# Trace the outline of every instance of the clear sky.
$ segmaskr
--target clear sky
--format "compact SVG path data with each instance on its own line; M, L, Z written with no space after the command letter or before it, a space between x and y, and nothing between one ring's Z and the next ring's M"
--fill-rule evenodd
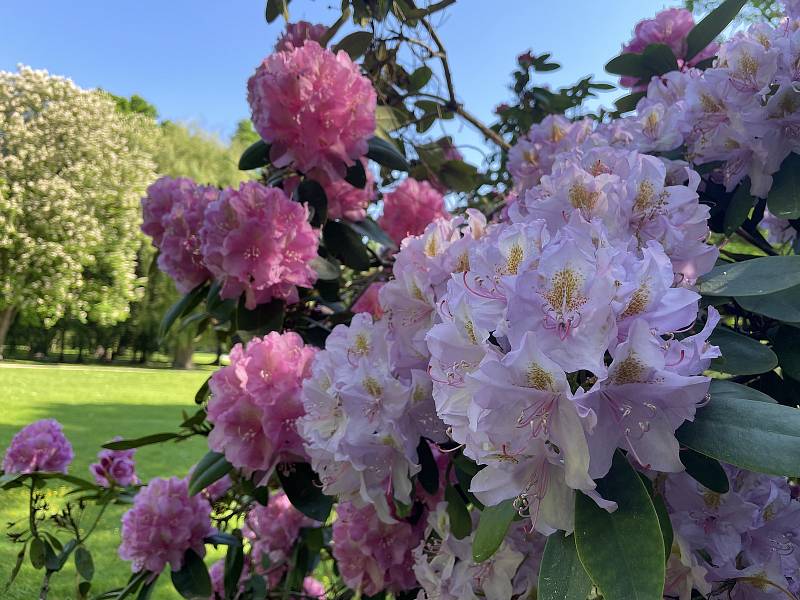
M138 93L157 106L162 118L192 122L221 135L231 134L237 120L249 115L244 93L246 80L263 57L269 53L282 27L282 19L268 26L263 17L265 0L138 0L131 2L100 0L0 0L0 70L14 70L18 62L69 77L84 87L102 87L119 95ZM629 38L635 23L665 7L680 4L678 0L460 0L437 20L450 56L457 95L471 111L489 122L494 107L508 97L509 74L519 53L530 49L535 53L550 52L564 67L543 79L555 86L572 82L591 73L602 76L604 63L619 52L621 43ZM294 0L290 6L292 18L332 24L337 14L329 7L340 4L338 0ZM468 133L462 141L478 140Z

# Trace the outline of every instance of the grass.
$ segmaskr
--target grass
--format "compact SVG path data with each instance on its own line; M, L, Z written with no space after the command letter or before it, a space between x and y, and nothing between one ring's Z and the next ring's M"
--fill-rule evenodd
M3 402L0 417L0 452L4 452L13 435L23 426L35 420L48 417L56 418L62 423L75 451L75 458L69 473L88 478L88 465L93 462L100 445L117 434L127 438L163 431L174 431L181 419L181 410L192 413L194 393L208 375L208 371L180 371L123 367L35 365L5 362L0 364L0 396ZM119 543L119 523L124 507L110 507L88 544L95 562L95 573L92 589L94 593L122 586L130 574L129 565L118 558L115 551ZM143 481L158 476L183 475L205 452L205 442L198 437L179 444L170 443L140 448L137 454L137 466ZM34 570L27 559L11 590L0 595L5 600L29 600L38 596L42 573ZM0 523L4 524L25 517L27 497L20 489L0 493ZM77 597L74 564L71 559L63 571L54 576L49 598L53 600L73 600ZM0 590L2 590L19 549L3 535L0 539ZM180 597L172 590L168 577L162 576L153 596L153 600L172 600ZM54 505L59 502L63 489L53 492Z

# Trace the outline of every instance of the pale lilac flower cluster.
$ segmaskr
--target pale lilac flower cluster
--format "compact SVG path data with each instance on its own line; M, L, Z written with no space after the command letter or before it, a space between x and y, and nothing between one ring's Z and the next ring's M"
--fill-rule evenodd
M124 487L139 483L139 479L136 473L134 456L137 449L119 450L102 449L97 456L98 462L91 464L89 468L98 485L105 487L116 485ZM115 437L113 441L119 441L122 437Z
M797 596L800 591L800 503L792 498L791 489L785 478L763 475L725 465L731 489L723 495L709 490L684 473L669 475L664 484L665 497L678 544L680 562L673 560L667 576L674 589L685 593L680 598L689 598L687 591L693 587L705 594L712 593L738 600L764 600L787 597L786 590Z
M289 52L304 45L306 41L311 40L315 42L320 43L328 29L327 26L320 24L312 24L306 21L300 21L295 23L287 23L284 34L280 37L275 46L275 52Z
M436 416L431 395L431 382L424 370L411 369L400 374L392 368L387 347L387 326L384 319L375 323L367 312L354 315L350 326L338 325L326 339L326 349L315 357L311 377L304 382L302 400L306 415L297 423L313 468L320 476L324 492L360 507L373 504L381 519L388 523L395 522L394 500L410 506L413 487L411 477L420 470L416 449L421 436L440 442L445 441L443 426Z
M211 394L207 410L209 421L215 425L208 439L210 449L224 453L230 463L248 473L255 471L269 471L281 460L302 460L306 455L295 423L305 413L300 398L302 381L310 374L315 348L304 345L301 337L292 331L281 334L272 332L262 338L254 338L245 346L237 343L230 352L230 364L214 373L209 383Z
M373 506L367 505L360 508L349 502L342 502L337 505L337 518L333 525L333 554L343 579L350 588L360 590L366 595L371 596L385 590L396 593L416 587L417 583L412 567L415 562L411 551L422 541L422 525L413 526L405 521L386 523L380 520Z
M549 174L508 211L512 222L490 226L484 235L466 247L465 269L453 269L437 305L439 322L426 335L436 411L467 456L486 466L472 480L471 491L487 506L512 497L541 533L572 529L573 490L581 490L607 509L614 507L595 494L595 480L607 474L615 450L622 447L640 465L666 472L683 471L674 431L705 402L710 379L700 375L719 351L706 342L719 317L712 307L702 332L677 340L673 333L693 328L698 317L698 294L683 286L711 268L716 257L713 247L705 244L707 208L699 206L696 190L698 176L691 171L689 185L667 185L664 163L655 158L605 146L560 157Z
M771 244L779 246L795 240L797 236L797 232L788 220L776 217L769 212L769 210L765 210L763 218L758 227L763 231L767 240Z
M308 209L304 205L294 202L279 188L266 187L256 182L243 182L238 190L229 188L223 191L216 200L208 205L200 234L205 265L222 284L220 294L221 298L236 298L244 292L246 306L251 309L274 298L293 303L298 300L297 286L310 287L316 279L316 273L308 263L317 256L319 233L308 224Z
M275 167L292 166L298 170L319 180L334 180L343 178L347 168L367 153L367 139L373 135L375 128L376 92L369 81L343 50L335 54L307 38L301 47L274 53L265 59L248 82L248 98L256 131L270 146L270 160Z
M200 248L200 238L199 234L207 205L218 197L220 191L212 186L201 186L187 178L178 178L162 177L149 187L146 195L142 200L143 224L141 228L144 233L152 237L153 245L159 249L158 264L159 268L173 279L179 291L186 293L209 278L209 272L204 263Z
M24 427L13 437L3 460L3 471L7 473L26 474L38 472L56 472L66 474L74 456L72 446L63 433L61 424L53 419L43 419L32 423Z
M475 563L472 556L474 532L463 539L457 539L451 532L446 503L441 503L428 516L425 540L414 549L414 573L421 588L417 600L506 600L535 597L539 568L546 538L538 533L528 534L521 522L513 524L506 538L496 552L487 560L481 563Z
M780 2L784 7L786 15L788 18L796 20L796 19L800 19L800 0L780 0Z
M168 562L173 571L178 571L183 565L185 552L191 549L201 557L205 555L204 538L214 533L210 520L211 507L206 499L199 495L190 496L188 492L188 480L174 477L169 479L155 478L135 496L133 507L122 516L120 558L132 562L132 571L137 572L144 570L159 574Z
M380 227L399 245L406 236L413 236L421 234L428 224L438 218L445 218L449 216L444 204L444 199L441 193L428 182L407 178L395 189L384 196L383 213L379 221Z
M715 43L710 44L687 61L687 36L695 25L691 11L681 8L671 8L662 11L653 18L640 21L635 27L633 39L623 46L623 52L641 54L651 44L664 44L670 48L677 60L679 68L683 70L693 67L699 63L715 56L719 46ZM622 86L632 88L636 91L644 90L647 83L640 87L636 85L639 80L635 77L622 77L620 82Z

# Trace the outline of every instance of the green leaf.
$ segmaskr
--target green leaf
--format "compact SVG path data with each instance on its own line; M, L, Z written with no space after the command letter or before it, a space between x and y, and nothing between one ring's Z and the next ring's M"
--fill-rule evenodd
M268 0L266 6L265 17L268 23L271 23L276 20L279 16L283 15L285 20L289 21L288 6L289 0Z
M625 76L642 78L646 77L650 72L649 68L645 65L644 55L635 53L624 53L608 61L605 67L606 71L613 74Z
M22 566L25 557L26 547L23 545L22 549L18 553L13 567L10 574L9 579L5 584L4 591L8 591L16 578Z
M432 70L424 65L415 70L409 77L409 84L407 88L409 92L415 92L423 88L430 80L432 76Z
M327 196L323 188L318 182L311 180L305 180L299 184L296 194L298 200L307 204L312 211L312 216L309 223L314 227L321 227L325 222L327 218Z
M91 553L88 549L83 546L79 546L75 551L74 556L75 568L79 575L86 581L91 581L94 574L94 565Z
M188 549L184 556L184 563L182 567L179 571L171 571L171 577L174 588L184 598L191 600L207 599L212 593L212 585L206 565L193 549Z
M727 380L712 380L709 390L712 398L738 398L761 402L776 403L776 400L764 393L756 389Z
M445 489L445 500L447 503L447 512L449 517L451 530L456 539L462 539L466 537L471 533L472 527L471 517L468 509L461 495L455 487L451 485L447 485Z
M698 288L701 294L708 296L752 296L770 294L800 285L800 256L795 255L787 256L773 256L756 258L742 262L718 265L712 271L700 278Z
M241 545L241 539L231 534L223 532L217 532L219 533L212 534L203 538L205 543L214 545L215 546L232 546Z
M712 400L708 405L698 410L694 421L685 423L676 431L676 436L683 445L712 458L747 469L768 474L786 476L800 476L800 409L725 395L712 395Z
M479 563L491 557L497 550L505 537L507 531L517 512L512 499L508 499L495 506L485 507L481 514L477 529L474 536L472 549L474 562Z
M645 92L636 92L625 96L615 101L615 105L618 112L623 113L631 111L635 109L639 101L645 96Z
M163 338L177 319L186 315L196 308L207 294L208 284L205 282L196 287L180 299L180 300L170 307L164 316L160 325L159 337Z
M654 75L661 75L678 69L677 59L670 47L664 44L649 44L645 49L642 55L644 65L649 71L648 79Z
M418 461L420 465L421 469L418 475L418 479L423 488L427 492L432 495L438 491L439 487L439 469L428 442L422 437L417 447Z
M210 392L209 383L212 376L209 376L203 383L197 391L195 395L195 404L202 404L206 399L210 397Z
M775 339L774 347L779 359L781 368L784 373L795 379L800 380L800 330L795 327L787 326L781 326L779 329Z
M332 506L333 497L323 494L318 476L308 463L283 463L278 465L277 472L283 489L293 506L312 519L322 522L326 522Z
M189 485L189 494L194 495L200 492L207 487L222 478L232 470L233 466L225 458L224 454L212 451L209 451L197 464L191 475Z
M759 374L773 370L778 364L777 356L769 347L752 338L735 332L725 327L717 327L710 336L709 342L720 347L723 356L712 360L711 369L734 375L742 375Z
M747 218L751 209L754 204L754 200L749 191L749 187L744 182L737 187L725 211L723 228L726 236L732 235L742 224Z
M356 31L346 36L331 49L335 52L343 50L349 55L352 60L355 60L364 54L372 41L372 34L367 31Z
M241 542L237 545L229 546L225 557L224 570L224 589L226 598L235 598L239 588L239 582L243 570L244 560L243 546Z
M270 146L263 140L258 140L247 148L242 154L239 160L238 166L239 170L251 170L267 166L270 162L269 158Z
M437 173L440 180L449 188L458 192L466 192L473 191L479 183L480 179L476 167L460 160L450 160L443 163Z
M330 261L320 256L317 256L311 261L310 265L315 271L319 279L327 281L336 280L340 277L340 269Z
M358 233L363 236L365 236L382 245L388 248L394 248L397 246L394 242L380 227L373 219L368 217L363 221L350 223L350 226Z
M538 600L586 600L592 586L592 582L579 559L576 548L574 535L565 536L562 532L557 532L550 535L547 539L540 567L538 582Z
M689 33L687 37L687 46L686 61L691 59L710 44L733 20L748 0L726 0L703 18Z
M29 552L30 561L33 567L37 570L43 568L45 564L46 554L45 543L43 539L39 537L34 537L31 541Z
M370 267L370 257L359 234L345 223L337 221L328 221L323 228L323 240L326 248L345 265L357 271L367 271Z
M112 450L125 450L137 448L148 445L159 443L180 437L180 435L176 433L158 433L138 438L114 441L103 444L101 447Z
M800 322L800 286L796 286L775 293L757 296L751 296L737 297L736 301L745 310L766 316L770 318L790 323L796 323Z
M409 165L405 158L398 151L394 145L378 137L373 136L368 142L368 151L366 156L370 159L381 165L394 170L405 171L409 171Z
M674 536L672 525L664 499L660 494L651 493L650 496L658 518L659 526L661 530L664 546L664 559L665 563L669 560L669 556L671 555Z
M366 186L367 180L366 172L363 163L358 159L354 164L347 169L345 179L349 184L357 188L362 189Z
M773 184L769 192L767 203L770 213L782 219L796 219L800 217L800 155L792 152L783 162L778 172L774 175Z
M87 581L83 581L78 584L78 600L86 600L91 589L91 582ZM136 600L145 600L147 599L142 599L140 595Z
M285 313L285 305L283 301L279 299L273 299L269 302L257 305L254 309L248 309L245 305L245 298L242 296L237 307L236 314L236 329L242 331L254 332L260 335L273 331L279 331L283 325Z
M694 479L709 489L720 494L727 493L729 489L729 483L727 475L719 462L714 459L699 453L689 448L685 448L680 451L680 458L688 474Z
M665 575L664 542L656 511L645 486L624 456L617 451L610 472L598 482L597 492L605 499L616 502L619 508L610 514L583 493L576 494L575 515L575 541L580 560L605 600L658 600L662 597Z
M160 573L154 576L151 580L145 582L139 591L136 600L150 600L153 595L153 591L155 590L158 578L160 575Z

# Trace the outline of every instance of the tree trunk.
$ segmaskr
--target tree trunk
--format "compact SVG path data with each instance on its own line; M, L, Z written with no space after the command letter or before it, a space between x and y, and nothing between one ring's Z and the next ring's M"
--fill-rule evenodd
M0 309L0 360L2 360L2 353L4 349L5 340L12 323L16 314L16 308L12 307L8 307L4 309Z
M185 342L180 340L176 345L173 352L173 358L172 367L178 369L189 369L193 368L192 355L193 355L194 345L191 341Z

